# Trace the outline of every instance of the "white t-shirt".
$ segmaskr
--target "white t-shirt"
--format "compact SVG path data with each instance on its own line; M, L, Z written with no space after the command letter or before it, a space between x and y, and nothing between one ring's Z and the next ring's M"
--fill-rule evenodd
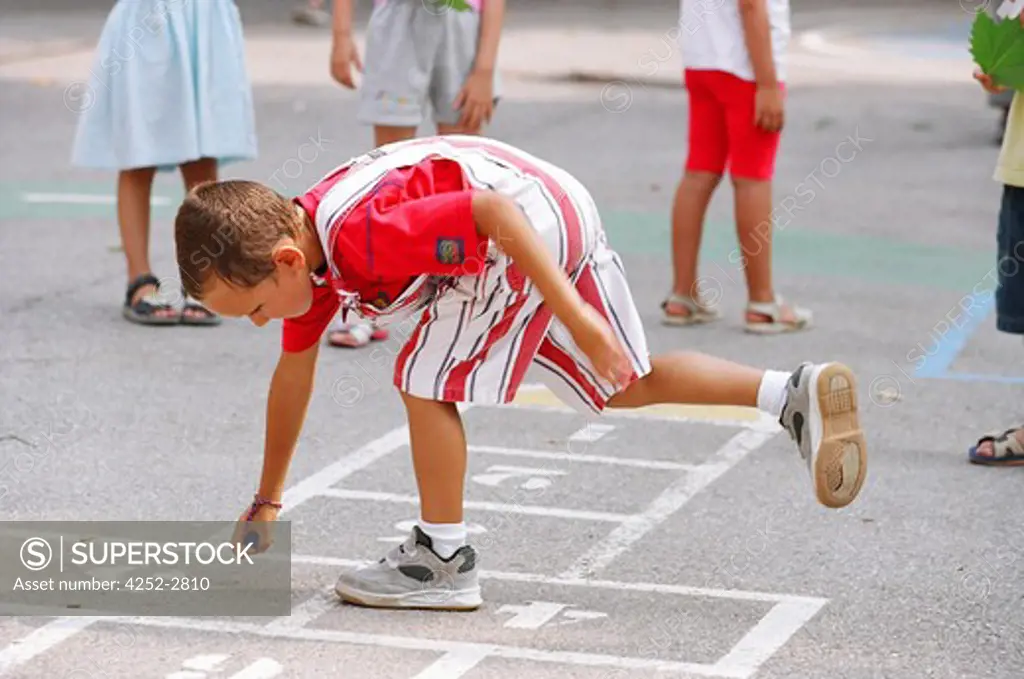
M726 71L746 80L754 81L754 72L746 45L739 7L740 0L681 0L681 12L679 28L679 41L684 68ZM776 73L779 82L786 80L785 55L791 35L789 0L764 0L767 4Z

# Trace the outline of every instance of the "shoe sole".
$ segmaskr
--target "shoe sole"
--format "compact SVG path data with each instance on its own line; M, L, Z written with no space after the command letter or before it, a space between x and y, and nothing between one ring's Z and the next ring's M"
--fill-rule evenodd
M336 586L334 591L343 602L363 607L373 608L444 611L467 612L477 610L482 604L479 587L452 593L445 591L410 592L406 594L383 596L352 589L343 589Z
M867 464L867 446L859 421L855 375L846 365L833 363L820 368L810 402L813 411L811 420L821 422L821 438L812 458L813 478L818 501L829 508L841 508L850 504L858 495L866 478Z

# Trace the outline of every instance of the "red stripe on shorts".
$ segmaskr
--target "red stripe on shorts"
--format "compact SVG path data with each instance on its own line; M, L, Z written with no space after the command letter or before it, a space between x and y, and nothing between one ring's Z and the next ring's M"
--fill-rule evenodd
M431 313L433 310L433 305L424 311L413 333L403 346L395 362L394 375L393 381L396 388L404 392L408 390L405 384L404 376L406 365L412 353L419 342L420 336L427 325L432 322Z
M590 400L598 410L602 410L605 406L606 401L594 385L580 369L575 359L570 355L552 343L550 339L545 339L537 354L555 364L583 393L583 396Z
M520 295L515 303L506 308L499 322L490 329L483 347L471 360L462 362L453 368L449 373L444 386L443 396L445 400L462 401L466 399L466 381L468 377L476 367L485 361L489 352L497 342L508 334L513 321L528 299L528 296Z
M544 340L549 323L552 317L552 311L545 305L538 309L524 330L523 337L517 357L513 365L509 382L506 388L506 401L511 401L519 387L541 344Z
M616 325L614 320L601 294L592 270L588 265L579 277L576 284L576 290L587 303L593 306L615 332ZM631 373L627 383L631 383L639 378L631 360ZM628 357L630 352L628 347L622 344L622 350ZM621 344L622 339L615 333L616 338Z

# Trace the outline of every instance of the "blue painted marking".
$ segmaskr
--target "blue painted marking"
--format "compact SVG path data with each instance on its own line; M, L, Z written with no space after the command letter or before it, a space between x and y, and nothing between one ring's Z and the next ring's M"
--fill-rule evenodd
M914 377L927 378L937 378L948 377L950 369L956 358L964 348L975 331L994 309L995 305L995 295L989 292L983 296L974 296L981 303L975 305L971 308L970 315L962 326L951 325L949 330L939 338L935 352L925 357L924 362L914 371Z

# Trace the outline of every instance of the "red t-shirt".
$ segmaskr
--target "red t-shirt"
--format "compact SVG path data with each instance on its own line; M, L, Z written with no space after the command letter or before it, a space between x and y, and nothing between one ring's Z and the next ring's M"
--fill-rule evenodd
M469 258L486 252L488 239L478 233L472 212L473 189L458 161L446 158L429 157L419 163L390 170L367 186L342 190L339 184L352 169L343 165L296 199L317 226L324 248L339 276L335 276L330 267L322 282L314 283L314 296L311 308L303 316L284 320L281 346L285 352L301 352L318 342L340 306L339 290L358 295L359 300L385 306L402 294L421 275L453 276L477 273L465 264ZM338 209L317 219L323 202L331 209L338 204Z

